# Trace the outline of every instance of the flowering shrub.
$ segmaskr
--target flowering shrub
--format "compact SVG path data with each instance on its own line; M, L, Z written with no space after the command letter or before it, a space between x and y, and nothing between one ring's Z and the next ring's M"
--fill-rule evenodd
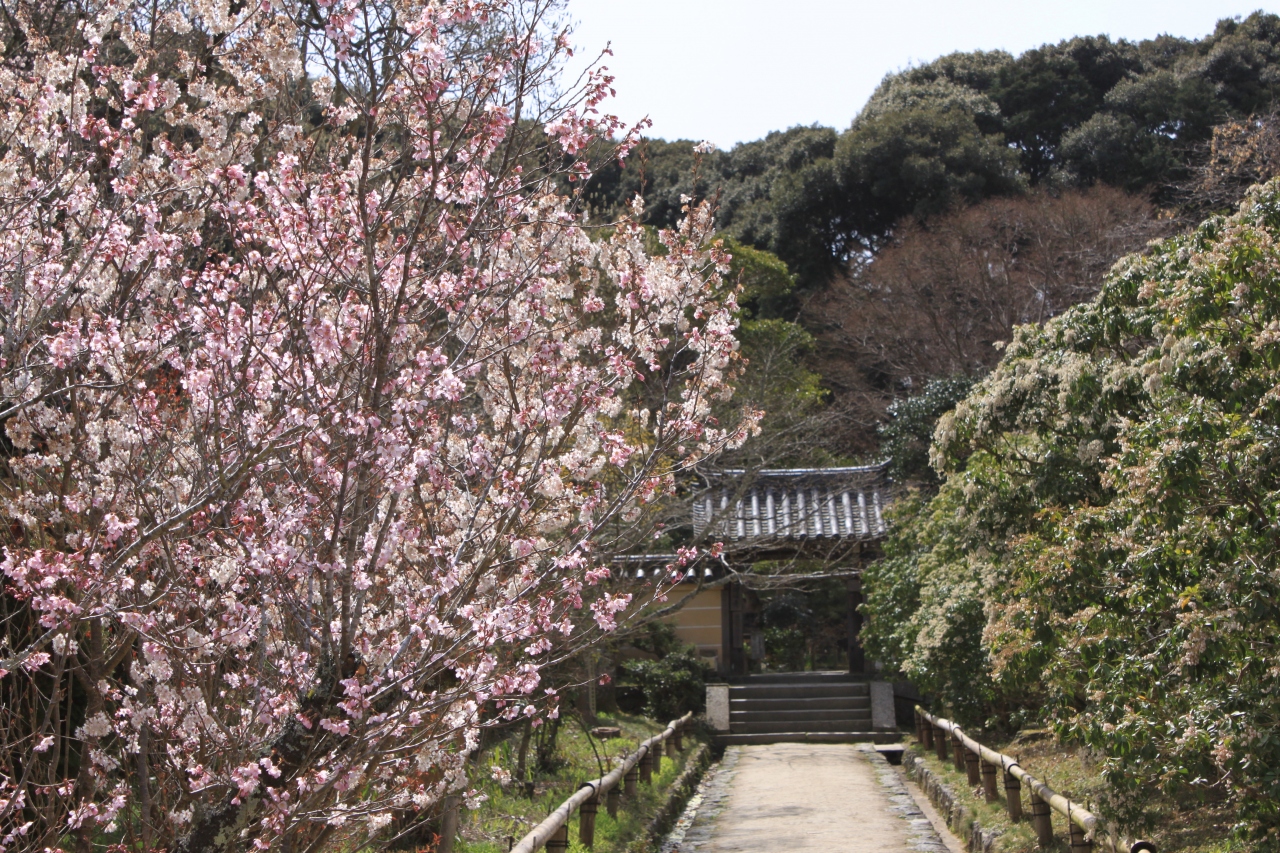
M335 832L373 843L391 822L467 785L463 766L487 714L536 716L548 692L539 672L626 617L631 595L609 584L598 532L665 494L683 465L743 438L752 422L717 424L709 412L737 372L733 294L719 282L729 258L712 243L710 210L692 204L655 258L632 221L593 242L564 186L580 185L592 166L578 155L590 141L628 133L600 110L611 81L598 67L576 88L556 85L567 42L545 0L352 0L162 3L21 1L0 23L0 86L5 138L0 151L0 400L4 586L0 606L0 850L113 844L194 852L240 847L314 849Z
M1149 784L1170 794L1226 797L1238 807L1239 827L1264 849L1280 848L1280 699L1275 688L1280 661L1275 639L1280 633L1280 397L1280 183L1257 188L1234 217L1210 219L1190 236L1169 240L1116 266L1099 297L1040 327L1021 327L999 367L937 426L932 461L948 477L939 496L895 531L890 558L871 577L872 636L883 654L960 706L970 683L983 701L971 716L1019 706L1038 707L1061 732L1104 753L1120 811L1136 818ZM886 597L903 588L916 598L896 610Z

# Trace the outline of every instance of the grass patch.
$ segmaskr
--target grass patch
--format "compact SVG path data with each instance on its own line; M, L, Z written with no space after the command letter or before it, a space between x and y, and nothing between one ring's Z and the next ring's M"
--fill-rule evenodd
M1000 833L994 844L995 853L1027 853L1039 849L1035 834L1027 820L1015 824L1010 821L1005 810L1003 796L997 803L986 803L981 786L970 786L965 772L956 771L950 760L941 762L933 750L927 750L912 738L916 753L933 775L949 787L961 803L984 830L994 830ZM1068 853L1070 845L1066 843L1066 819L1054 813L1055 831L1057 843L1053 853ZM1022 795L1024 811L1029 812L1029 803L1025 790ZM1039 769L1028 759L1026 766L1034 775ZM986 744L994 748L1000 748L993 744Z
M563 762L554 771L534 776L535 792L531 800L515 784L504 786L488 777L478 786L489 798L478 810L461 815L460 838L454 850L460 853L507 853L509 838L519 841L586 781L597 778L615 767L643 741L663 730L667 725L641 717L619 714L600 718L600 725L619 725L623 737L604 741L592 738L574 721L566 720L557 740L557 757ZM616 819L610 817L602 800L596 816L594 853L635 853L649 848L644 829L666 799L667 790L681 773L697 742L686 732L684 739L685 751L672 760L664 757L660 774L654 774L651 785L639 784L637 796L629 802L624 795ZM486 754L484 767L495 765L514 773L520 734L514 734ZM578 841L578 815L569 821L570 851L586 851Z

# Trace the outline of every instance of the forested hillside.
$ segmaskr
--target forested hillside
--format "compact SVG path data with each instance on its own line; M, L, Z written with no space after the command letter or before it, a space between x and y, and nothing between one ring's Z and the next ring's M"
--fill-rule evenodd
M1248 181L1218 181L1210 192L1204 179L1214 160L1214 132L1227 148L1217 165L1238 171L1256 150L1257 118L1269 114L1280 92L1280 17L1257 12L1243 20L1222 20L1213 33L1197 41L1166 36L1136 43L1099 36L1080 36L1013 56L1004 52L959 53L888 75L847 128L796 127L726 150L697 155L692 141L649 140L624 165L599 169L586 195L596 213L608 217L641 193L650 224L667 226L679 219L682 195L717 199L720 231L739 243L777 255L795 276L794 293L753 308L753 316L799 322L812 341L804 366L820 375L840 428L827 430L831 454L875 457L890 405L923 394L932 380L946 379L954 389L992 369L1015 324L1044 321L1096 292L1103 273L1115 260L1152 240L1185 229L1208 212L1234 207ZM1253 180L1269 176L1269 161L1259 170L1256 155L1250 165Z

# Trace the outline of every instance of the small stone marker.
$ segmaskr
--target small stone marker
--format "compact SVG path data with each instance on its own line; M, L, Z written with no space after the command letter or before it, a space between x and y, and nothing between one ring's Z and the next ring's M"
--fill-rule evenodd
M730 709L729 690L730 686L726 684L706 684L706 717L712 729L719 732L728 732L730 728Z
M872 681L869 686L872 715L872 728L879 730L896 730L896 725L894 691L892 683L880 681Z

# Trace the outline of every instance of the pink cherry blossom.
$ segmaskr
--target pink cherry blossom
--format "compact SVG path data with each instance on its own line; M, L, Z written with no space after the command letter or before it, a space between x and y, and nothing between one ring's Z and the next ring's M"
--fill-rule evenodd
M662 589L630 589L604 569L618 526L638 526L689 466L748 435L754 414L720 425L711 415L739 372L732 293L708 206L689 202L681 226L660 236L665 255L650 255L642 226L627 218L601 240L576 194L610 139L623 156L638 134L604 111L613 81L596 68L575 88L556 77L568 47L545 0L324 0L309 10L286 3L20 2L0 25L12 53L0 67L5 144L0 150L0 418L6 441L0 489L4 634L0 635L0 850L93 848L116 832L127 847L210 852L231 825L244 847L308 849L336 825L383 826L386 813L423 815L446 794L462 791L481 727L558 712L544 672L627 619Z

